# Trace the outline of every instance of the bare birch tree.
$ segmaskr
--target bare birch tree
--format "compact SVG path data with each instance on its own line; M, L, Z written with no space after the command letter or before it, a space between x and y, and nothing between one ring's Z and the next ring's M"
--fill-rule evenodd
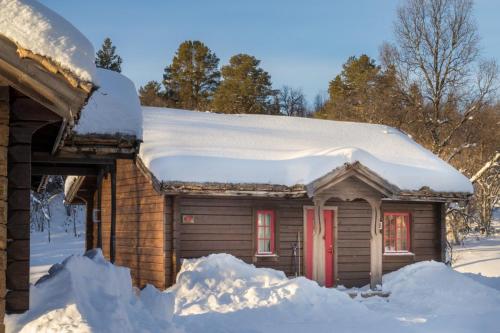
M414 111L424 130L424 135L432 151L449 161L459 154L465 149L471 147L472 142L455 142L457 134L461 131L466 123L491 102L495 92L498 69L495 61L484 61L479 58L479 38L476 25L472 16L473 4L471 0L408 0L398 11L395 26L396 44L392 46L384 45L382 53L383 61L390 64L396 68L401 86L408 92L416 86L422 95L424 103L417 105Z
M308 113L305 97L303 93L300 89L295 89L285 85L278 93L278 97L280 108L281 113L288 116L305 117L309 114Z

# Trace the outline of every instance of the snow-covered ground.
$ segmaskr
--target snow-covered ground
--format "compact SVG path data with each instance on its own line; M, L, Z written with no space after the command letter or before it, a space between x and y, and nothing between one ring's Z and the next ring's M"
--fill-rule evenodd
M84 229L85 213L84 206L73 206L72 216L68 216L64 206L61 194L52 200L50 206L51 222L50 231L50 241L47 227L43 232L32 231L30 243L30 283L34 284L39 278L47 273L50 267L54 264L62 262L65 258L73 254L83 254L85 249L85 238Z
M184 262L176 284L164 292L149 286L141 291L132 287L129 269L112 265L103 258L100 251L71 256L62 263L54 265L49 274L31 287L31 310L22 315L11 315L6 318L7 332L186 332L190 333L233 332L255 333L260 332L363 332L367 331L400 332L500 332L500 277L497 259L500 255L497 235L488 240L466 241L466 247L454 251L459 254L455 270L437 262L421 262L384 276L383 290L391 293L389 297L350 298L345 290L323 288L304 278L287 279L282 272L249 265L229 255L221 254ZM72 229L65 232L65 223L60 223L59 232L53 231L53 241L49 244L44 236L37 234L32 235L32 279L37 278L47 267L68 255L81 253L83 249L83 237L74 238ZM481 255L477 249L485 247L491 260L485 260L478 266ZM82 235L82 224L77 224Z
M454 247L453 253L454 261L453 267L458 271L465 273L478 281L496 288L500 290L500 215L497 220L492 223L495 233L487 238L479 235L471 235L465 239L463 245Z
M484 285L440 263L424 262L409 266L384 277L384 289L391 292L390 297L351 298L341 290L324 288L302 277L289 279L281 272L270 269L256 268L226 254L219 254L199 259L185 261L174 286L163 292L151 287L138 291L132 287L129 269L112 265L103 258L100 251L93 251L84 256L73 256L52 268L49 276L42 278L31 290L31 310L24 314L7 316L8 332L209 332L354 332L379 331L390 332L497 332L500 324L500 291Z

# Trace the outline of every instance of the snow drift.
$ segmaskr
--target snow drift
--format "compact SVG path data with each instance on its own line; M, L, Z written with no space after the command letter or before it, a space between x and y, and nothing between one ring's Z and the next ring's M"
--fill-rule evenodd
M91 332L175 332L172 328L169 320L173 304L169 294L161 293L153 288L146 288L138 297L138 292L133 288L129 269L112 265L103 258L101 250L90 251L83 256L70 256L64 262L55 265L49 270L49 274L41 278L30 290L30 310L22 315L8 317L7 327L10 332Z
M478 283L440 263L424 262L408 266L384 277L384 289L392 293L388 298L377 297L352 299L343 291L321 287L314 282L301 277L289 279L280 271L255 267L227 254L215 254L203 258L184 261L175 285L163 293L150 286L140 292L131 287L130 270L112 265L104 260L100 251L93 251L84 256L73 256L52 268L49 275L43 278L32 288L31 310L24 315L7 317L7 325L9 332L178 332L201 333L242 332L246 333L269 332L357 332L380 331L389 333L412 332L499 332L500 292Z
M347 163L359 162L401 190L419 190L426 185L435 191L452 192L472 192L472 186L469 180L459 172L401 132L389 126L291 117L242 114L233 115L160 108L143 107L144 139L140 149L140 157L152 173L161 181L170 182L256 183L293 186L299 184L306 185Z
M69 22L37 1L31 0L0 0L0 34L15 42L19 46L36 54L47 57L60 66L76 75L79 79L96 84L100 83L95 79L94 49L89 40Z

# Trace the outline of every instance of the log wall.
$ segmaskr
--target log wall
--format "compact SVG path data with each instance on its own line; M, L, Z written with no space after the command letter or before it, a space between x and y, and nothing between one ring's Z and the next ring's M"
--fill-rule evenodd
M1 189L0 196L0 333L5 331L4 323L5 307L6 285L7 251L6 253L7 245L7 189L8 185L7 170L7 157L9 134L9 86L0 86L0 191Z
M165 288L165 252L164 247L165 239L164 235L165 229L164 196L157 193L153 188L148 178L137 168L133 160L117 160L117 170L116 177L117 181L116 194L116 264L130 267L134 284L139 287L143 287L147 284L152 284L159 288ZM110 252L111 200L111 182L109 174L102 182L102 231L103 253L109 259ZM94 236L94 240L98 238Z

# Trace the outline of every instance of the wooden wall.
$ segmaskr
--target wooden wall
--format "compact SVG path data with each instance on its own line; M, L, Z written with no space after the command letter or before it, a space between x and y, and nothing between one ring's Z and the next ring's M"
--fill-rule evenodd
M194 258L208 255L212 253L228 253L238 257L248 263L253 263L259 267L268 267L281 270L291 277L295 274L293 266L292 247L297 241L297 232L301 234L301 244L303 244L303 206L314 204L309 199L288 199L225 197L181 197L177 199L179 203L179 222L181 214L194 215L194 224L178 224L180 241L178 243L177 255L183 258ZM366 201L357 200L349 202L333 199L328 201L327 206L337 206L338 235L336 240L337 250L337 283L349 287L367 285L370 281L370 227L372 210ZM385 256L383 263L384 274L397 269L410 262L432 259L439 260L440 256L439 209L439 204L423 203L383 202L382 209L394 211L410 211L414 220L413 247L414 256ZM254 231L255 212L259 209L274 209L276 213L276 230L277 258L255 258ZM167 225L174 223L174 211L168 204L166 219ZM172 238L167 237L166 249L171 252ZM170 270L172 262L166 262L166 271ZM173 202L174 198L170 197L166 202Z
M137 287L142 287L149 283L159 288L165 288L165 255L164 244L165 240L164 233L165 220L164 207L164 197L154 190L148 178L137 168L133 160L117 160L116 215L116 264L130 267L134 283ZM111 223L111 184L109 175L102 182L102 232L103 251L106 257L109 258L110 228ZM94 236L94 240L98 238Z
M411 249L414 255L383 255L383 272L384 274L398 269L408 264L420 261L429 260L441 261L441 203L423 203L387 202L383 202L382 207L382 212L409 212L411 221Z
M351 201L329 200L327 206L337 206L337 224L338 226L336 244L337 252L337 279L336 283L347 287L362 286L370 283L370 228L372 211L370 206L366 201L362 200Z
M212 253L228 253L238 257L248 263L253 263L257 266L269 267L285 271L289 276L294 274L292 262L292 245L297 242L297 233L303 234L303 206L313 204L308 200L258 199L245 198L197 197L181 197L180 202L180 214L194 215L195 220L194 224L180 224L180 250L177 254L182 258L194 258L208 255ZM254 257L255 252L254 247L254 226L255 214L258 209L274 209L276 213L276 226L277 258Z
M7 173L7 156L9 136L9 86L0 86L0 332L5 332L4 322L6 288L7 248L7 188L8 184Z

